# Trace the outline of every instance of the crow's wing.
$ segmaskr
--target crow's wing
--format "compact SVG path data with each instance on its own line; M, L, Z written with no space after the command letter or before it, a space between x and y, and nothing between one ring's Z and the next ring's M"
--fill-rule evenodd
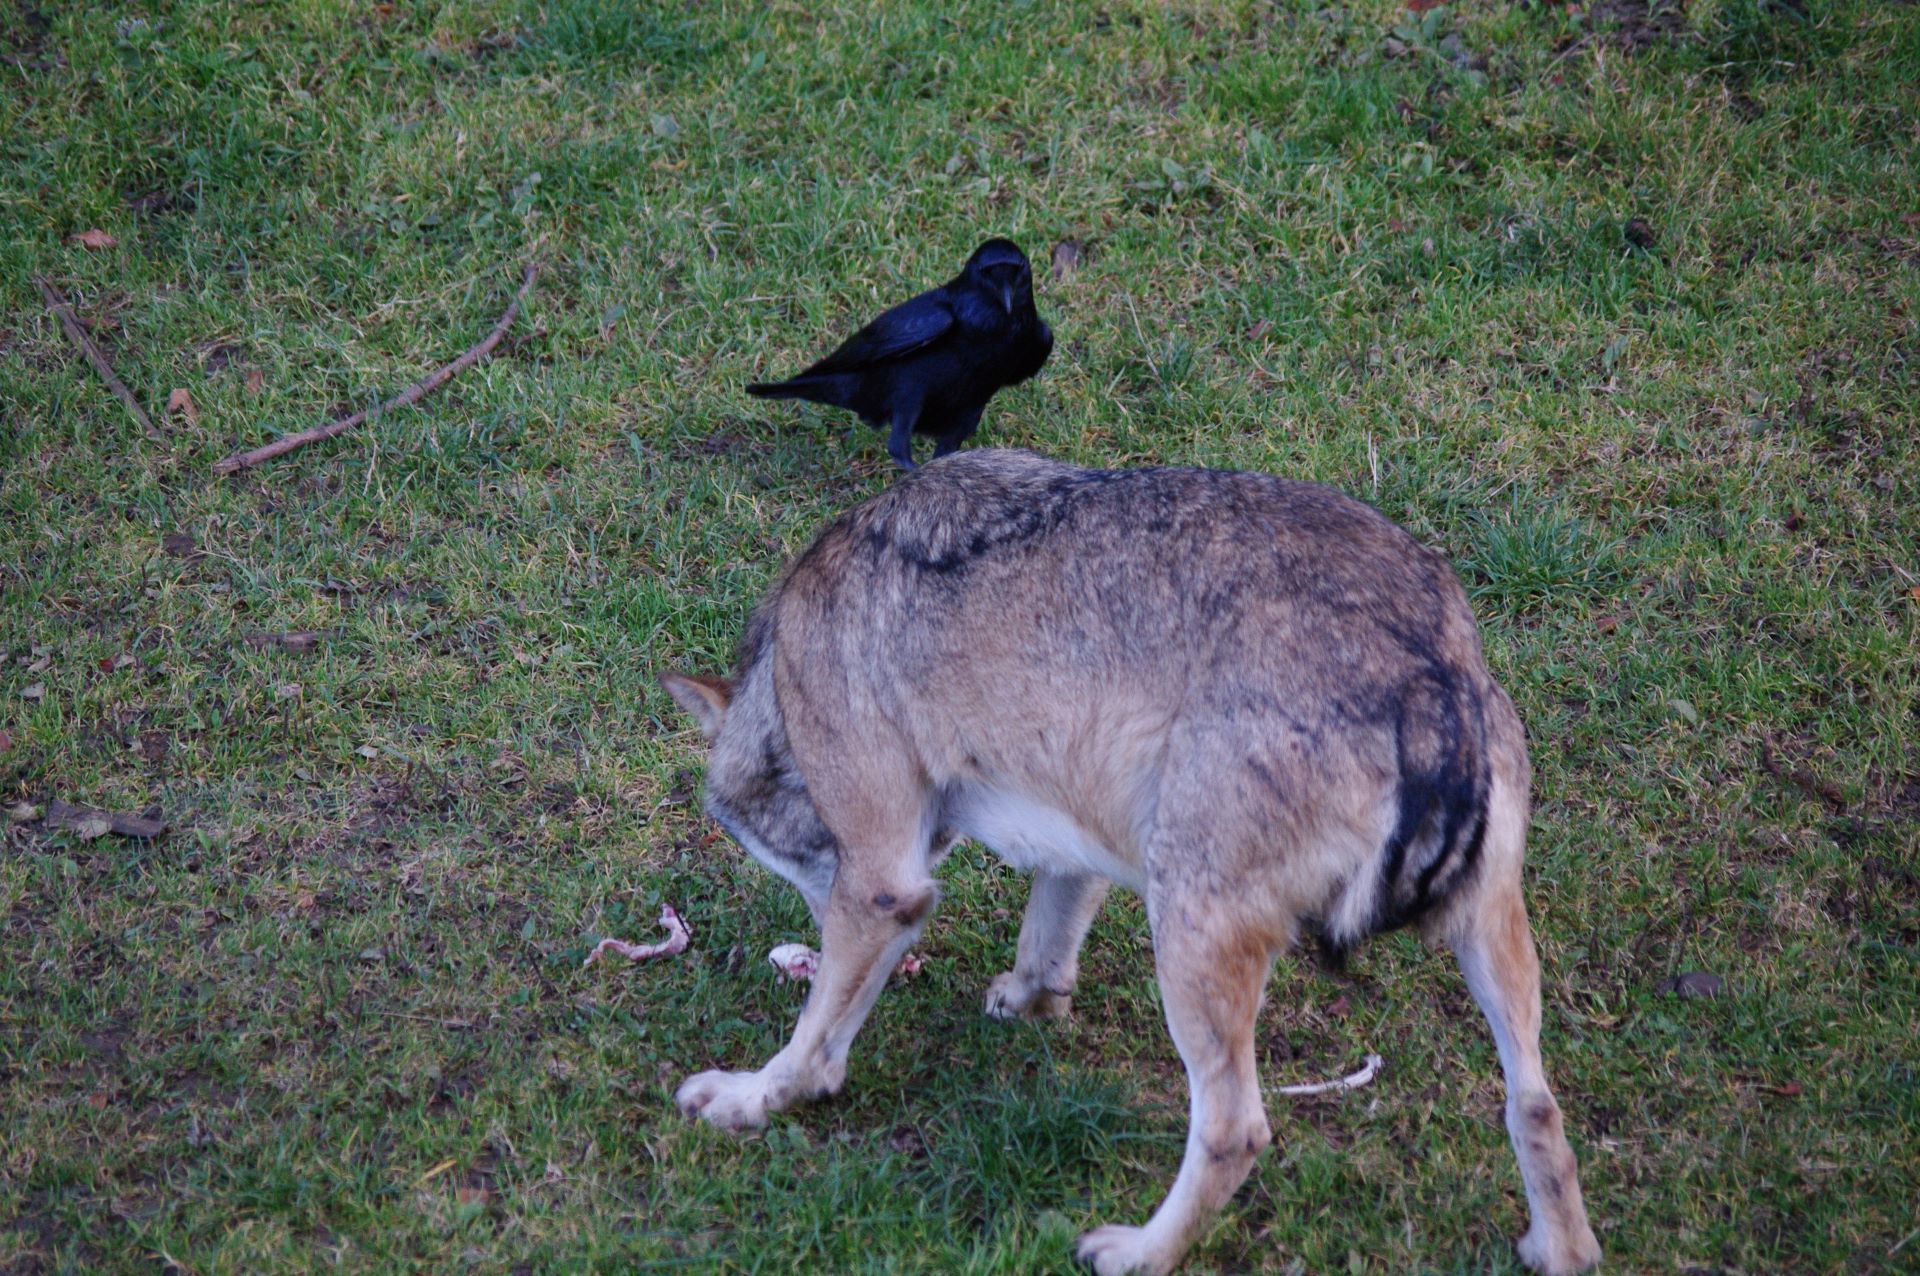
M894 360L932 344L954 327L956 318L941 289L936 289L920 295L885 312L857 332L839 347L799 375L806 376L854 371Z

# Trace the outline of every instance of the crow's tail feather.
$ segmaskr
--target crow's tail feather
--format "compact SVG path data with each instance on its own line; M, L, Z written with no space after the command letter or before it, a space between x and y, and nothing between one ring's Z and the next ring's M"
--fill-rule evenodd
M782 400L807 397L808 387L803 384L797 384L793 381L772 383L751 383L746 386L747 393L758 398Z

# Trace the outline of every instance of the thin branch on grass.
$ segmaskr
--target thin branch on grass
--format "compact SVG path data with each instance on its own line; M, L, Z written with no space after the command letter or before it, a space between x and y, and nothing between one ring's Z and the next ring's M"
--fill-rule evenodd
M458 1031L469 1030L475 1025L472 1019L443 1018L413 1013L387 1010L377 1010L381 1016L431 1024Z
M155 427L154 423L127 386L119 378L102 352L86 333L70 305L62 295L44 276L36 275L34 281L48 308L58 319L69 340L78 347L110 391L126 405L149 439L164 443L167 437Z
M269 633L253 633L246 635L245 642L256 649L279 648L290 652L301 653L312 652L319 643L322 636L318 631L288 631Z
M1273 1093L1292 1096L1306 1096L1345 1091L1368 1085L1380 1071L1383 1061L1377 1054L1367 1054L1364 1059L1363 1067L1351 1075L1326 1082L1299 1084L1277 1087Z
M85 840L91 840L110 832L123 837L152 840L163 835L168 827L164 820L121 812L112 812L77 806L56 798L48 803L44 820L48 825L76 832Z
M1762 766L1770 775L1799 789L1808 796L1821 800L1837 813L1844 811L1847 805L1844 794L1836 784L1822 779L1806 768L1789 764L1783 766L1776 756L1775 743L1769 734L1763 733L1760 741Z
M325 425L282 437L271 443L226 457L212 466L215 475L228 475L278 457L310 443L334 437L387 412L417 402L460 372L489 356L511 327L538 274L538 262L526 265L518 292L498 322L484 338L454 361L442 367L386 402Z

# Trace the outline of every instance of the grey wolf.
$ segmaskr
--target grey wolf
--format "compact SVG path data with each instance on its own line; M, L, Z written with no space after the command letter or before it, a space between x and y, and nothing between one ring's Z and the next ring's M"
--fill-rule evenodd
M789 1044L756 1072L702 1071L677 1090L680 1108L726 1129L762 1126L771 1112L838 1091L849 1048L888 976L937 906L934 866L958 838L975 838L1034 876L1013 965L986 988L985 1012L1003 1018L1068 1012L1083 939L1111 881L1144 895L1167 1023L1190 1080L1192 1122L1171 1191L1144 1226L1102 1225L1081 1237L1077 1255L1101 1274L1170 1271L1236 1189L1271 1138L1254 1057L1255 1020L1272 958L1309 935L1341 950L1400 925L1452 950L1492 1031L1507 1084L1506 1120L1532 1218L1518 1251L1534 1270L1560 1276L1598 1261L1574 1161L1541 1059L1539 973L1520 885L1530 771L1520 719L1488 670L1466 597L1450 565L1372 509L1329 488L1257 474L1189 469L1085 470L1020 452L978 450L928 465L835 521L789 566L748 623L732 678L661 676L710 741L706 807L743 847L800 891L822 931L822 962Z
M986 404L999 389L1027 380L1038 372L1052 351L1052 332L1036 313L1029 260L1013 242L993 238L977 248L956 278L884 312L824 358L785 382L749 384L748 393L770 399L804 399L854 411L871 425L890 429L888 451L904 469L913 469L912 439L915 432L936 438L935 458L954 452L977 429Z

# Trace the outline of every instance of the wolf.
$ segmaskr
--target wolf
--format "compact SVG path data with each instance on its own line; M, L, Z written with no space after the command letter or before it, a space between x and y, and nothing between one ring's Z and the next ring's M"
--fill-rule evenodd
M1520 886L1530 770L1521 721L1487 668L1467 597L1448 563L1370 507L1326 487L1259 474L1188 468L1087 470L1019 451L977 450L930 463L831 523L782 575L747 623L731 678L662 673L661 682L709 741L705 807L749 853L800 891L822 933L820 966L789 1043L756 1072L701 1071L677 1089L679 1108L725 1129L761 1127L772 1112L840 1090L855 1033L938 902L933 868L958 839L976 839L1033 876L1012 968L989 983L984 1010L996 1018L1061 1016L1071 1010L1081 945L1111 882L1144 896L1165 1017L1190 1082L1190 1127L1173 1187L1143 1226L1102 1225L1080 1237L1076 1256L1103 1276L1171 1271L1271 1142L1254 1055L1255 1022L1273 957L1309 936L1343 952L1370 935L1405 925L1452 949L1494 1036L1507 1087L1505 1118L1532 1218L1517 1251L1535 1271L1562 1276L1598 1262L1575 1164L1539 1052L1539 971Z

